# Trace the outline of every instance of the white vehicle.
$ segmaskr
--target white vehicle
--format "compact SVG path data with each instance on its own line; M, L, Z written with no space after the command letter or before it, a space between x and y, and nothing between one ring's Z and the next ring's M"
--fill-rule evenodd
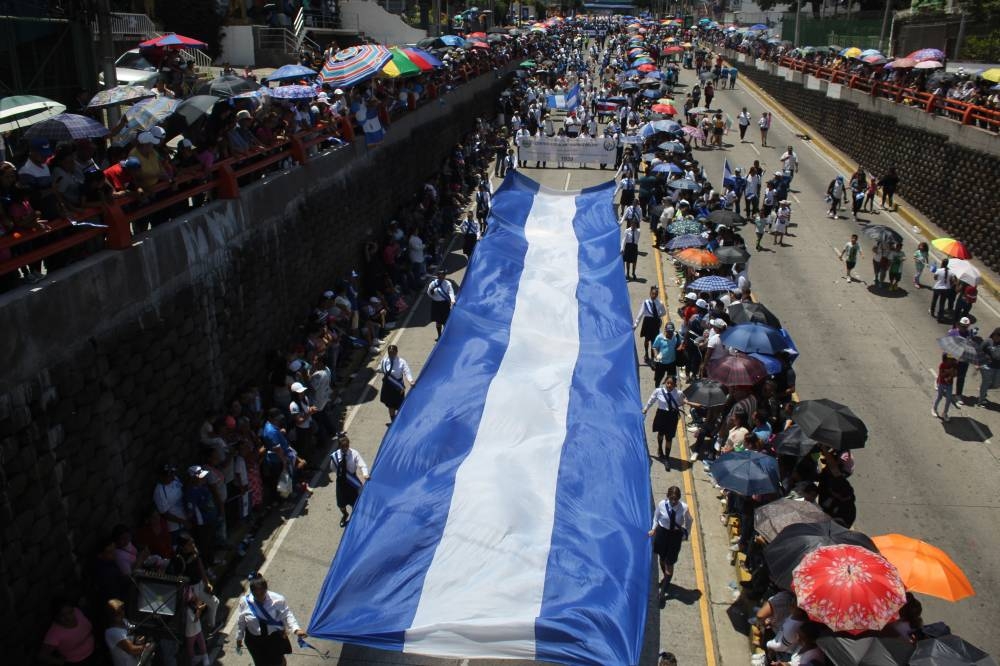
M117 83L121 85L139 85L151 88L155 87L159 74L157 67L143 56L138 49L133 49L121 55L115 62ZM100 72L98 79L100 84L104 86L104 75Z

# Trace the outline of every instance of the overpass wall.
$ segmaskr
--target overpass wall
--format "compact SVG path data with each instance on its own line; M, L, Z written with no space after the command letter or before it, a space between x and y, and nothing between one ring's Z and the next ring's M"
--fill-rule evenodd
M0 571L0 617L8 630L0 638L5 663L28 664L49 621L48 606L52 594L86 594L98 537L119 522L133 524L150 508L157 469L165 462L190 463L197 453L197 429L205 410L218 407L240 386L265 376L265 352L282 346L317 294L330 287L346 268L363 266L362 243L377 239L385 221L435 172L476 116L490 113L504 81L498 76L483 76L401 118L390 129L383 144L370 150L361 141L245 188L240 199L214 202L154 231L126 251L101 253L59 272L40 287L0 295L0 315L7 342L0 352Z
M728 52L727 57L740 64L740 74L750 79L839 149L866 168L880 175L891 165L896 165L901 181L898 191L910 204L947 233L966 242L975 256L995 271L1000 269L1000 237L994 220L1000 207L1000 189L995 185L1000 170L1000 137L975 127L962 125L952 120L895 103L779 67L771 63L750 60L747 55Z

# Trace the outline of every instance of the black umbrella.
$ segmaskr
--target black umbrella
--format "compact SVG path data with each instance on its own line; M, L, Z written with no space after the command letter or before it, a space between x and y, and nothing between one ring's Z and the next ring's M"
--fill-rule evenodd
M686 388L682 392L689 403L704 407L711 407L723 405L728 401L728 390L723 384L717 381L709 379L702 379L694 382Z
M714 253L722 264L740 264L744 263L750 259L750 254L744 247L736 246L722 246L716 249Z
M729 307L727 311L733 324L750 323L756 322L780 329L782 326L779 318L765 306L759 303L743 303L741 302Z
M163 126L168 135L174 136L178 134L185 134L186 138L191 138L210 115L215 105L221 100L217 97L210 95L198 95L189 98L180 103L171 115L164 121Z
M948 335L942 337L937 340L939 346L945 353L961 362L977 364L981 362L981 355L977 346L970 339L955 335Z
M222 75L204 84L196 90L197 95L212 95L218 98L229 98L246 92L250 92L259 89L259 84L255 81L237 76L233 75Z
M863 421L846 406L827 399L817 399L799 402L793 411L792 420L800 426L805 434L825 445L838 450L863 448L868 436L867 428Z
M885 242L902 243L902 235L893 229L885 225L869 225L863 229L864 235L877 241Z
M910 666L997 666L997 662L988 654L955 635L947 635L939 638L932 638L919 641L909 662Z
M818 638L817 645L829 658L831 663L840 666L906 666L915 648L910 642L894 637L869 637L857 638L841 635L829 635Z
M708 216L709 221L719 225L730 226L746 224L747 220L739 214L729 210L719 209L710 212Z
M633 91L639 89L639 84L632 82L627 82L621 86L621 90L626 91Z
M799 460L809 455L818 444L818 442L807 436L802 431L797 425L793 425L784 431L778 434L775 438L773 443L778 454L793 456Z
M849 530L832 521L824 523L806 523L792 524L781 531L764 549L764 555L772 580L784 589L790 589L793 572L804 556L819 547L844 544L860 546L878 554L878 549L869 537L860 532Z
M792 524L817 523L824 523L832 520L821 508L812 502L787 498L782 498L757 508L754 513L754 527L758 534L768 541L773 541L782 530Z

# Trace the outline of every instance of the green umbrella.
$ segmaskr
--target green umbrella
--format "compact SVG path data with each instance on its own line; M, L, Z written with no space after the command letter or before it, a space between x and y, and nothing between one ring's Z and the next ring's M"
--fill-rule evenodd
M0 100L0 131L8 131L27 127L54 117L65 111L66 107L59 103L43 97L28 95L7 96Z
M687 234L700 234L703 230L703 226L698 222L692 219L682 219L671 224L667 227L667 231L672 235L677 236Z
M521 68L533 68L537 66L535 62L531 60L525 60L519 64L520 69Z
M422 70L407 57L405 53L398 48L394 47L389 49L392 55L392 59L382 68L382 73L391 78L416 76L421 74Z

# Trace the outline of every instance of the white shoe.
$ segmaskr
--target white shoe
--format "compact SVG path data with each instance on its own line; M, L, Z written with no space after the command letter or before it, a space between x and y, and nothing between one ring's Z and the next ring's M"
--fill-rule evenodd
M932 415L937 418L940 418L939 414L937 413L936 409L932 409Z
M384 344L385 344L385 340L381 338L376 338L375 343L375 345L380 346Z
M371 346L369 349L370 353L374 354L378 354L380 352L380 348L377 346Z
M689 457L689 462L694 462L698 460L699 456L697 452L693 452Z

